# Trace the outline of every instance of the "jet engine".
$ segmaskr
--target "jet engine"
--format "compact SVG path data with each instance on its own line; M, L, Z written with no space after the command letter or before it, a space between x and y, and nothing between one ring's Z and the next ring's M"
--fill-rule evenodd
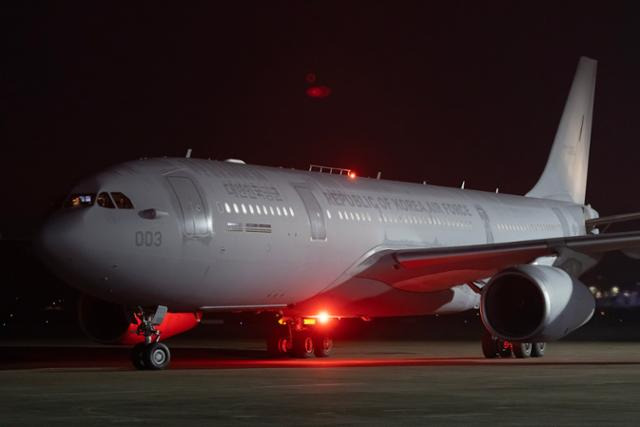
M560 339L586 323L594 314L595 300L587 287L564 271L556 267L529 265L519 265L496 274L484 288L482 292L480 311L483 323L486 329L493 335L509 341L526 342L544 342Z
M144 341L144 337L136 333L140 321L135 314L124 306L108 302L86 295L82 295L79 300L78 309L78 315L80 326L87 336L95 341L106 344L120 344L133 345ZM157 328L163 339L185 332L195 327L200 322L200 313L167 313L162 322Z

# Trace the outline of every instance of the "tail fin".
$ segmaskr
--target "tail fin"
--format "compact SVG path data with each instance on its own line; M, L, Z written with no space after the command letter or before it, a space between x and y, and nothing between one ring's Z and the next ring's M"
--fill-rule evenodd
M597 61L581 56L576 72L547 163L542 175L527 196L584 204L586 188L593 108Z

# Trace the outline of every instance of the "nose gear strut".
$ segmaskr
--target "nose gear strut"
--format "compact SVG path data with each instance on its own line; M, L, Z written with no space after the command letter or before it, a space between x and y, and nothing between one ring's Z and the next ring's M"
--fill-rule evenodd
M139 343L132 348L131 359L134 366L138 369L160 370L166 368L169 364L171 356L169 349L165 344L159 342L161 333L157 328L162 322L168 310L167 306L158 306L153 313L146 313L142 307L138 307L138 310L135 316L139 323L136 333L144 337L144 343Z

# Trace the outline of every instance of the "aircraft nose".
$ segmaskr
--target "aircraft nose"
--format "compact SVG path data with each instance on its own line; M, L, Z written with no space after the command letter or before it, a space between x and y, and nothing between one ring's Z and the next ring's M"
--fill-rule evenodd
M84 241L83 231L84 227L83 212L63 212L55 215L49 218L41 228L36 239L37 250L41 258L47 263L55 267L58 264L68 264L73 262L79 258L83 253Z

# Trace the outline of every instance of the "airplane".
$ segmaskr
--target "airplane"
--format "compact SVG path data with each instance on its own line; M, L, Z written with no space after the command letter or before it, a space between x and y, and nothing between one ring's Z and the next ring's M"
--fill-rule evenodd
M329 356L333 348L332 331L339 319L446 314L478 309L484 328L482 350L485 358L544 356L546 342L559 339L586 323L594 313L594 297L578 279L608 251L638 248L640 232L600 233L598 227L612 222L639 218L637 213L603 219L585 200L597 61L583 56L579 62L545 169L534 187L524 196L411 183L360 177L346 168L313 167L308 171L251 165L238 160L217 161L190 158L150 158L115 165L77 184L64 203L45 223L36 239L40 255L53 272L82 293L79 303L79 321L86 334L100 342L132 345L132 364L139 369L159 370L170 365L170 350L161 340L194 328L209 312L272 313L266 347L271 354L303 358Z

